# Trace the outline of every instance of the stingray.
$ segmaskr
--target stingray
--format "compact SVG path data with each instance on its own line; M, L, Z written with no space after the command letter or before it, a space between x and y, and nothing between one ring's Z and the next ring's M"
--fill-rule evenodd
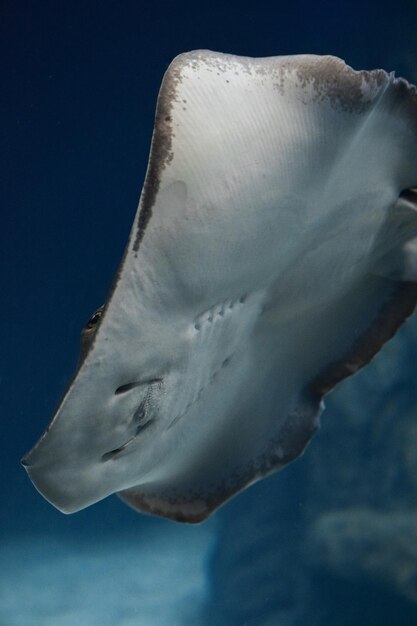
M59 510L71 514L114 493L140 511L186 522L200 522L236 493L294 460L302 453L318 427L324 397L335 385L367 364L412 312L417 300L417 97L416 87L382 70L356 72L336 57L308 55L252 58L198 50L178 56L167 69L159 94L149 162L139 205L126 251L106 304L94 313L83 332L78 370L46 432L22 462L39 492Z

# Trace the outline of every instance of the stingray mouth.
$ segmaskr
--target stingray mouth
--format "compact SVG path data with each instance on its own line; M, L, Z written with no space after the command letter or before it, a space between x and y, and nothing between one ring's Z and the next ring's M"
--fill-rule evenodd
M145 399L141 402L132 417L132 427L135 429L133 434L121 445L111 450L106 452L102 455L101 460L105 462L116 458L129 448L134 441L154 422L154 418L149 415L150 411L150 396L153 385L162 383L162 378L152 378L145 381L135 381L124 384L118 387L115 391L115 395L125 394L134 389L142 386L147 385L148 389Z

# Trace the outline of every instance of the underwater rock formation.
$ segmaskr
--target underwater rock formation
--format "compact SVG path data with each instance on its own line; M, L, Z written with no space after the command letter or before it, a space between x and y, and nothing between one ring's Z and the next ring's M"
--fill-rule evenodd
M413 320L407 324L369 368L343 385L339 392L329 399L329 410L324 415L324 427L307 457L309 467L310 487L307 491L309 524L306 546L317 569L326 570L342 578L373 583L398 594L417 606L417 397L416 386L417 368L417 321Z
M340 577L367 582L375 582L393 589L406 597L409 601L417 604L417 510L406 512L381 512L368 509L351 509L323 514L314 525L310 535L313 559L319 567L325 567Z

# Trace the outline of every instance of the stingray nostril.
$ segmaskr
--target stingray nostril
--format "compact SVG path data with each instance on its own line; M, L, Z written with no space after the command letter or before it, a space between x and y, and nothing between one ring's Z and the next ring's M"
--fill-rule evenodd
M101 461L107 461L114 458L119 453L124 449L128 442L127 443L120 447L110 451L102 455L101 459L103 460Z
M115 394L121 394L126 392L142 384L143 383L137 382L133 382L119 386L115 391Z
M130 391L130 390L139 386L154 384L162 381L162 379L160 378L154 378L156 379L151 379L144 381L138 381L132 382L119 386L115 391L115 395L123 394L124 393Z
M120 387L117 387L116 391L114 392L116 395L120 393L126 393L126 391L129 391L135 387L136 387L141 383L127 383L127 385L120 385Z

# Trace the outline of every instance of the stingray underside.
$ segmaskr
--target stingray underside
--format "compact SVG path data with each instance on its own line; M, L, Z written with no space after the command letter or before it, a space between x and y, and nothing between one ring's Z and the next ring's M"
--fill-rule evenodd
M177 454L168 472L157 479L119 492L123 500L142 511L181 521L198 523L239 490L289 463L301 454L317 428L324 394L370 361L414 309L417 297L414 239L417 233L415 186L417 182L417 98L413 86L382 71L356 72L333 57L302 56L252 60L200 51L179 57L168 70L160 93L149 170L128 253L140 258L147 245L157 246L164 220L169 220L169 208L175 212L176 234L184 258L172 260L172 266L191 292L204 284L207 303L222 302L228 294L244 293L249 303L253 294L263 293L251 332L231 356L214 384L203 390L201 402L191 409L186 428L200 430L200 435L179 434ZM225 410L215 396L225 397L239 375L238 391Z
M198 50L177 57L166 72L159 96L148 170L126 252L106 305L94 314L83 334L81 360L76 374L45 434L23 461L36 488L62 512L75 512L115 492L138 510L186 522L200 522L236 492L298 458L318 428L323 396L342 380L367 364L412 312L417 298L417 89L381 70L356 72L336 58L307 55L254 59Z

